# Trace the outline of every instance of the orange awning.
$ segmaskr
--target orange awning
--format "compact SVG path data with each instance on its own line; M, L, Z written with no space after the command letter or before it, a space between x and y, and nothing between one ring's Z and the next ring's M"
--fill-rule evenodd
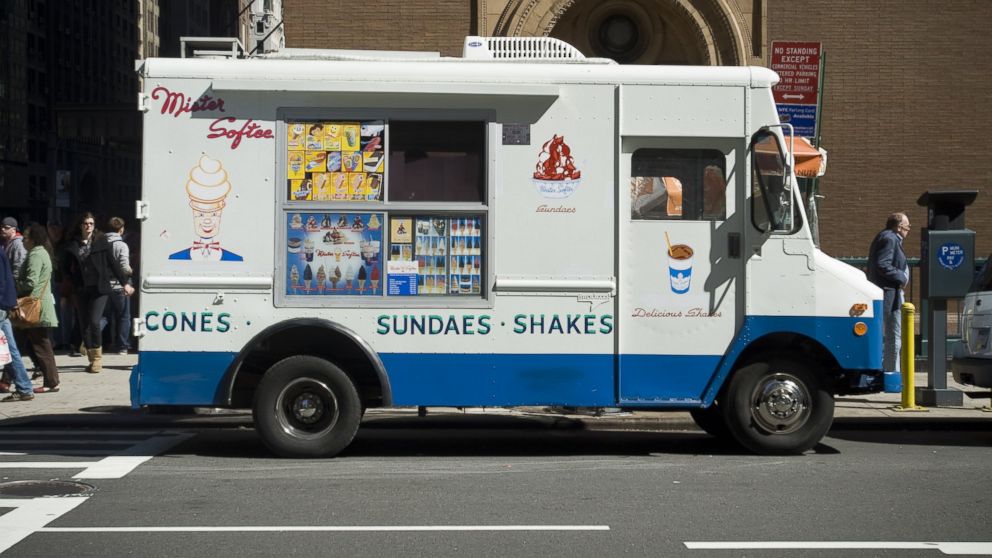
M795 173L797 177L811 178L825 175L827 156L826 150L814 147L805 137L794 137L795 161ZM756 149L759 154L772 155L773 142L763 142L756 144ZM785 142L786 150L791 146L788 137Z
M796 176L807 178L812 178L822 176L825 172L827 156L826 150L814 147L806 138L800 137L795 137L794 142L795 172ZM786 145L788 149L790 141L786 139Z

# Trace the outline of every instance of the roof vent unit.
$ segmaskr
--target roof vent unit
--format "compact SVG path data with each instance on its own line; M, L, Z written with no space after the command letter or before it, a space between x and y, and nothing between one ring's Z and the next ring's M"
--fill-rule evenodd
M184 36L180 37L181 49L181 58L191 57L196 58L239 58L244 52L244 48L239 39L235 38L217 37L188 37Z
M467 36L464 43L463 58L480 60L484 59L515 60L585 60L585 56L573 46L561 40L548 37L489 37Z

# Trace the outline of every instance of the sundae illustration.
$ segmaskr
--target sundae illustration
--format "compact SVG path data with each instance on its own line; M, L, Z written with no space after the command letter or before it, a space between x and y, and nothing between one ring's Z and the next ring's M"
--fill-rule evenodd
M570 147L564 141L564 136L554 135L552 139L543 144L533 176L534 182L542 196L549 198L566 198L573 194L580 182L581 172L575 166Z
M228 172L224 170L221 162L204 155L190 171L185 188L193 215L194 240L191 246L170 255L169 260L218 261L244 261L241 256L222 248L218 238L221 222L221 216L232 186L228 179Z

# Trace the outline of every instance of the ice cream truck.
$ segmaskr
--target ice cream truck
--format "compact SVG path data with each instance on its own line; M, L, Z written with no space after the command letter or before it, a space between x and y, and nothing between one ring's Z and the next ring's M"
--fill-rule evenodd
M286 50L258 57L149 59L138 62L144 129L143 186L137 212L142 225L138 364L130 377L132 405L251 409L257 433L271 451L282 456L331 456L349 446L368 408L558 406L689 411L703 429L760 453L797 453L815 446L831 425L836 395L877 391L881 385L881 292L857 270L821 252L815 245L796 184L790 127L780 124L770 91L778 75L761 67L626 66L584 56L556 39L467 38L463 57L401 52Z

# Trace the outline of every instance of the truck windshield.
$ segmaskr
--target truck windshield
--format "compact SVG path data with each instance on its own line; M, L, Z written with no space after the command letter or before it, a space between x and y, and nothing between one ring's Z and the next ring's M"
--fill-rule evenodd
M784 150L780 144L777 136L765 129L756 133L752 141L752 195L751 199L752 221L756 228L764 232L793 232L797 225L795 217L794 200L787 176L788 168L785 161Z

